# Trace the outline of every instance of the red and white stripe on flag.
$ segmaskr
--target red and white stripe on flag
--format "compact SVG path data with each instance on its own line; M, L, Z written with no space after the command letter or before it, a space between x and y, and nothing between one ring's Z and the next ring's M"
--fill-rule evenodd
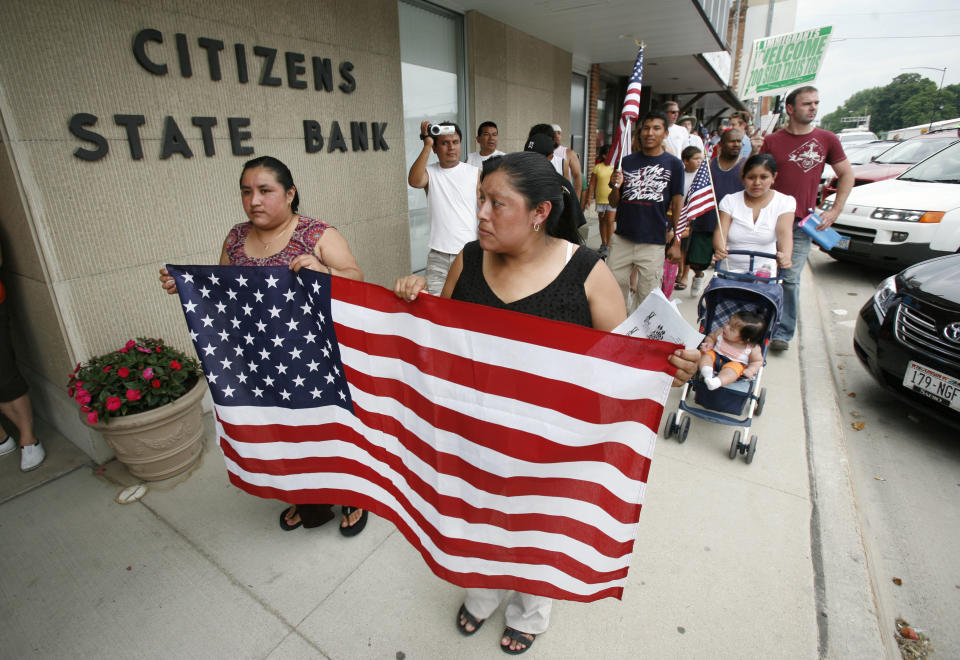
M333 277L331 314L356 416L339 406L303 410L216 405L217 428L232 483L253 494L295 503L333 502L360 506L393 522L438 576L460 586L500 588L582 602L621 596L630 562L654 444L673 372L666 360L675 345L600 332L584 327L426 295L409 304L382 287ZM300 275L309 286L312 273L303 270Z

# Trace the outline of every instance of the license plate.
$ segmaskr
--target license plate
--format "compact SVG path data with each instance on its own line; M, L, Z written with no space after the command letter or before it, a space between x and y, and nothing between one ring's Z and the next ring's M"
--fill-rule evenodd
M955 410L960 410L960 380L938 371L920 364L914 361L909 361L903 380L903 385L908 389L919 393Z
M835 249L848 249L850 244L850 238L846 236L841 235L840 238L835 247Z

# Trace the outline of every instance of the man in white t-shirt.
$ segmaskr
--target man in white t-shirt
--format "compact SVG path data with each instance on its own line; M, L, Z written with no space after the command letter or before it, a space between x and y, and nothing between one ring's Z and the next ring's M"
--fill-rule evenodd
M439 126L452 127L454 132L440 135L435 139L427 132L431 122L425 120L421 125L422 151L411 167L408 178L409 185L426 191L431 225L426 273L427 292L438 296L442 290L450 266L465 244L477 238L477 199L480 175L479 168L460 161L462 136L458 126L451 122L440 122ZM427 164L431 152L436 154L438 162Z
M679 104L675 101L668 101L663 104L663 110L668 120L667 135L665 139L665 144L667 151L679 159L683 150L687 145L687 141L689 134L686 128L677 123L679 116Z
M505 152L497 150L498 142L498 127L493 121L484 121L479 126L476 141L481 149L477 152L473 152L468 155L466 163L482 169L482 163L491 157L505 155Z
M696 125L696 117L689 115L680 118L677 123L688 131L688 136L684 148L692 146L704 153L704 143L702 139L697 133L695 129Z
M556 163L558 159L562 164L565 160L568 169L567 173L560 171L573 185L579 197L582 190L582 170L578 154L574 150L567 147L562 143L562 129L557 123L550 126L553 130L553 138L555 147L552 162Z

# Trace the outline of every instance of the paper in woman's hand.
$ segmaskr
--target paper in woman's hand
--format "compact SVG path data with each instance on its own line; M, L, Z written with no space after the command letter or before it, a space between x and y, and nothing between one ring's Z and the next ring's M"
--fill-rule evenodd
M628 318L613 330L614 333L681 344L686 348L697 348L704 337L685 321L678 310L664 295L660 289L654 289Z

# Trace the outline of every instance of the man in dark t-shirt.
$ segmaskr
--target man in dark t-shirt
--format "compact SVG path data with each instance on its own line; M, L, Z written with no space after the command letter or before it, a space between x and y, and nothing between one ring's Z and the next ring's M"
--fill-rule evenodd
M663 142L667 132L667 118L662 112L650 112L639 126L641 151L622 158L621 170L616 170L611 177L610 205L617 207L615 233L612 239L608 265L616 278L626 299L630 290L629 285L632 271L636 267L638 272L635 294L628 308L628 315L652 291L661 286L667 230L672 228L682 208L684 168L680 159L664 151ZM671 262L678 262L680 257L679 241L674 241L668 249ZM669 209L672 215L668 222L667 215Z
M802 219L815 208L818 186L825 163L830 163L838 177L837 191L833 208L819 214L822 219L821 229L829 227L842 209L854 181L853 170L836 135L829 131L812 127L820 103L817 88L806 86L792 91L786 98L785 109L789 119L786 127L765 137L759 151L775 156L779 170L773 188L781 193L793 196L796 201L796 220ZM811 245L811 238L794 223L792 266L783 272L783 307L780 321L769 347L778 351L786 350L795 332L798 310L800 279Z

